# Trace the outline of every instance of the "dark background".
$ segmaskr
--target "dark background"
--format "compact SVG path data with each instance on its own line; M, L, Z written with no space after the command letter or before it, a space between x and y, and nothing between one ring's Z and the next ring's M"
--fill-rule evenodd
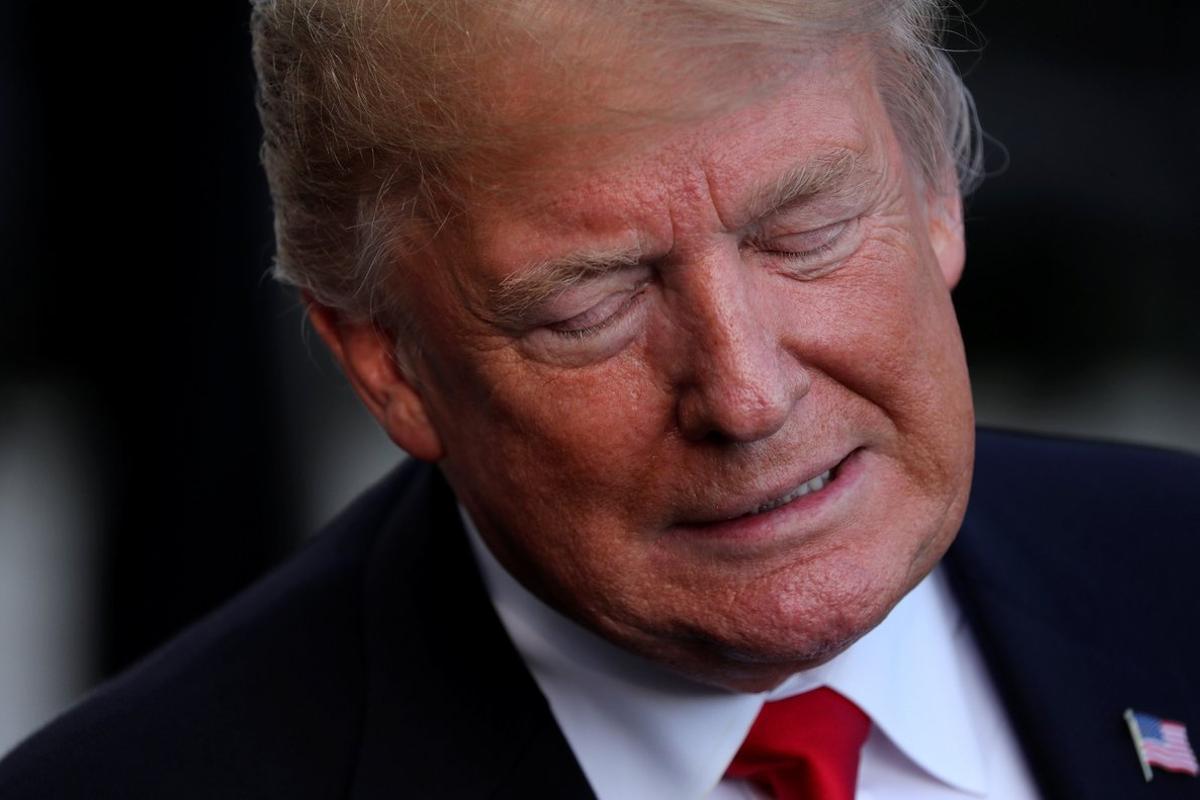
M34 511L0 515L0 557L9 559L10 587L36 567L42 579L29 595L0 594L13 616L67 615L55 654L72 662L43 704L46 715L100 678L122 668L275 563L397 455L361 412L316 342L305 335L296 300L266 277L271 255L270 204L259 167L246 0L212 0L171 20L139 11L10 0L0 7L0 454L0 502ZM1200 449L1200 324L1196 186L1200 186L1195 4L1171 0L1116 6L1078 0L1053 4L996 2L972 10L984 51L959 53L988 135L991 176L968 204L969 267L956 295L983 421ZM9 684L54 666L16 663L44 651L3 646ZM65 610L56 605L57 584L74 598Z

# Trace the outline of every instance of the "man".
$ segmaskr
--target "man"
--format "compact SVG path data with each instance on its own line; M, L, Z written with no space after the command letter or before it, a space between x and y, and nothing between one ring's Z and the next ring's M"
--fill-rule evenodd
M977 455L965 360L949 295L964 265L959 186L974 178L968 100L933 39L940 6L929 2L356 3L277 1L256 7L255 35L282 276L304 290L314 325L390 438L421 462L384 479L294 562L19 749L0 770L5 797L529 797L1067 797L1190 796L1198 784L1184 774L1163 774L1147 787L1120 714L1124 707L1197 721L1197 647L1178 636L1198 604L1186 586L1200 514L1184 502L1200 474L1195 459L1147 451L984 435ZM792 697L810 704L780 727L811 742L786 765L761 724ZM1159 579L1164 603L1115 584L1139 588ZM832 757L815 751L843 737L848 744Z

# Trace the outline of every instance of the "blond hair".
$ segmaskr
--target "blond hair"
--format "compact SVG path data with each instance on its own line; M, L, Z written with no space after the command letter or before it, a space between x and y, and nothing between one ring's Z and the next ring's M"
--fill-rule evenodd
M352 317L404 325L404 304L388 281L405 252L407 224L430 216L437 194L484 149L503 149L505 133L495 125L507 63L518 57L529 61L547 53L555 80L567 80L561 60L581 50L590 30L595 45L612 36L613 19L646 40L645 52L728 46L787 47L849 34L868 34L880 49L880 92L906 153L928 185L942 187L955 175L961 192L969 190L980 177L978 133L970 97L951 61L939 46L948 8L940 0L417 0L255 0L252 18L260 113L264 131L262 158L274 200L277 278L309 292L318 301Z

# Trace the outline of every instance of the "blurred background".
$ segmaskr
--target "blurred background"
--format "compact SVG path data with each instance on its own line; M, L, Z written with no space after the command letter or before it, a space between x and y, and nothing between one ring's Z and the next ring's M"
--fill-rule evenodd
M0 753L94 686L233 594L278 561L400 456L357 402L302 319L296 299L267 278L272 249L268 195L259 169L246 0L216 0L169 15L99 3L73 9L33 0L0 3ZM1200 27L1200 6L1180 0L1152 0L1132 6L1070 0L1051 4L966 3L985 40L952 39L988 133L989 179L967 205L968 269L956 296L983 423L1200 450L1200 227L1193 219L1200 176L1198 69L1191 38Z

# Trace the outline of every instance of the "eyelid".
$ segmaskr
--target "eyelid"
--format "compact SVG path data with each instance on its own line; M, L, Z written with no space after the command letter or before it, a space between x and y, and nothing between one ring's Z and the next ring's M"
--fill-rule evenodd
M842 220L807 231L772 237L763 243L766 249L795 256L804 256L816 253L834 244L849 230L851 220ZM791 240L799 240L796 247Z
M795 264L797 277L819 277L811 271L836 266L857 249L856 243L860 237L856 236L862 218L855 216L805 231L760 238L754 241L754 246L764 253Z
M644 279L634 286L626 293L614 293L609 295L602 301L586 311L569 319L545 326L549 331L558 336L569 339L581 339L589 337L622 320L638 301L649 281ZM611 301L617 301L613 311L594 323L577 327L563 327L571 325L574 321L586 318L595 314L597 310Z

